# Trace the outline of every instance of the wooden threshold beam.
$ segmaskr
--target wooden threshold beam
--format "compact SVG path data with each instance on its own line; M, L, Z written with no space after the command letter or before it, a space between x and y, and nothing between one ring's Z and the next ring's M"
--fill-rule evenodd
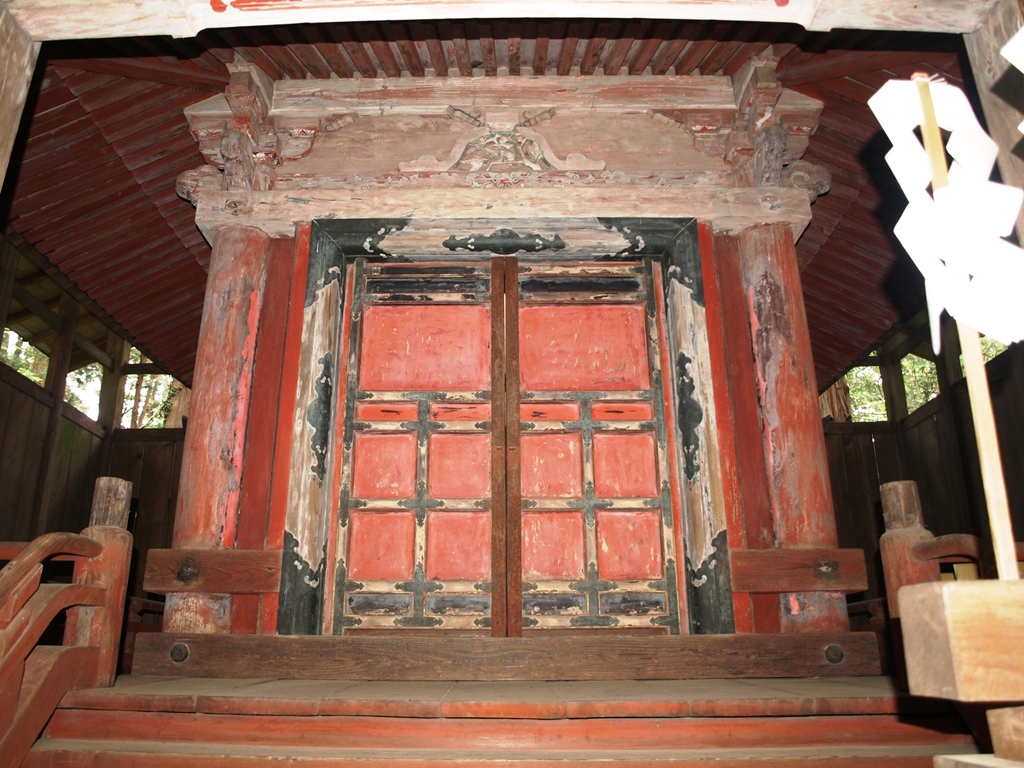
M446 633L403 635L399 629L393 636L358 637L230 635L155 633L137 637L133 670L135 674L190 677L246 678L266 675L269 669L277 679L414 680L575 680L684 679L879 675L878 645L874 633L647 636L616 636L614 632L582 635L569 631L516 638L450 636Z

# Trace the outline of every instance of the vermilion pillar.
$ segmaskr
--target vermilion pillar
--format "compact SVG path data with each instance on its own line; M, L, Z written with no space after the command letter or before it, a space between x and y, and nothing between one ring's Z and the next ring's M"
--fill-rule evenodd
M271 242L267 234L253 227L229 226L216 231L209 271L193 384L195 408L189 419L185 441L173 540L174 548L189 549L233 548L235 544L250 393L252 388L257 334ZM168 594L164 620L165 630L188 632L226 632L230 628L230 596L198 593Z
M788 226L781 224L755 226L743 232L739 239L742 277L751 332L763 443L777 547L784 548L835 548L838 542L831 496L824 436L821 424L812 354L793 236ZM816 592L780 595L780 619L782 632L848 631L849 627L844 594Z

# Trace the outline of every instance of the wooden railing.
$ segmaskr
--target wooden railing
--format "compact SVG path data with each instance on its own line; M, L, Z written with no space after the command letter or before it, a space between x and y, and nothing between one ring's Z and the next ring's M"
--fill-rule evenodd
M0 761L6 765L19 766L64 695L71 689L112 686L115 676L133 537L126 529L132 484L116 478L98 478L89 527L80 534L50 533L28 543L0 543L0 557L11 560L0 572ZM44 560L73 560L74 574L71 584L42 584ZM37 644L50 623L64 610L66 614L63 646Z

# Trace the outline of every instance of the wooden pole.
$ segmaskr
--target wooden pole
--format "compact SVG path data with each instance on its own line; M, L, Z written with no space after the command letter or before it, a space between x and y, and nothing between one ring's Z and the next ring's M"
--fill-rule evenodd
M36 485L35 506L37 517L36 536L49 532L54 524L54 504L62 497L54 483L58 437L61 422L68 374L73 347L73 340L79 309L77 302L67 293L62 293L60 307L60 326L57 338L52 347L46 374L45 387L53 399L43 440L42 459Z
M11 299L17 275L17 270L20 259L18 252L4 239L0 238L0 333L6 327ZM2 343L2 336L0 336L0 343Z
M778 548L835 548L838 542L812 355L793 237L789 229L774 224L751 227L740 235L740 259L750 325L766 472ZM848 631L845 595L824 592L781 594L780 621L782 632L823 632Z
M252 227L229 226L218 230L211 258L194 378L194 394L196 405L186 432L173 541L174 548L218 549L234 547L240 506L241 480L255 360L255 348L271 242L265 233ZM166 630L217 632L228 631L230 624L230 596L187 593L168 595L164 621Z
M1011 581L1019 579L1014 539L993 411L985 366L981 351L979 333L973 329L958 323L958 334L963 355L981 470L999 579ZM935 113L927 75L915 74L913 79L917 82L925 119L921 127L924 146L931 164L933 190L949 185L945 151Z

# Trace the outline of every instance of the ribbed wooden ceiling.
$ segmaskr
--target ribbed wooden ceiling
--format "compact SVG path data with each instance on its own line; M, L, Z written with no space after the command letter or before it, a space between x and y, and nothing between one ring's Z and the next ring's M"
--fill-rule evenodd
M341 24L206 31L195 39L148 38L49 43L43 46L41 72L4 190L8 225L40 251L175 376L189 383L194 365L209 248L193 224L194 209L174 193L176 175L202 163L181 110L225 88L227 63L239 56L255 63L274 78L475 77L547 75L734 74L746 59L772 46L782 83L826 103L820 125L805 158L832 171L832 190L812 205L813 221L798 244L819 385L826 386L921 301L919 280L888 234L904 203L881 158L887 147L865 102L886 80L925 70L962 86L958 36L850 31L810 34L793 25L629 20L461 21Z

